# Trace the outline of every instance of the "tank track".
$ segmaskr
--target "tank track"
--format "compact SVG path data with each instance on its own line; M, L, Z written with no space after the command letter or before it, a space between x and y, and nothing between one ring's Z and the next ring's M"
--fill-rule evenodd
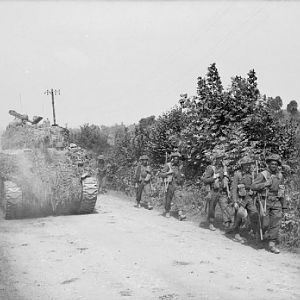
M18 217L18 203L22 203L22 197L23 197L21 188L20 188L13 182L9 181L5 181L4 184L4 207L5 219L10 220L10 219L14 219Z
M94 177L88 177L82 180L82 192L80 206L79 210L79 214L88 214L93 213L97 199L98 189L97 183L97 179Z

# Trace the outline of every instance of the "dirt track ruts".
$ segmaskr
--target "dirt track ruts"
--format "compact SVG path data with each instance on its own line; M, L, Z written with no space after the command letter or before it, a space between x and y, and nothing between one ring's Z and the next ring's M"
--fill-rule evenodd
M61 299L67 300L86 299L90 300L137 299L184 299L300 299L300 262L299 255L289 253L271 254L263 249L257 250L249 246L239 244L227 238L220 231L212 232L202 228L191 222L180 222L173 218L166 219L156 210L150 211L135 208L132 201L124 200L112 194L99 197L97 205L98 213L90 215L65 216L11 221L0 219L0 299L10 300Z

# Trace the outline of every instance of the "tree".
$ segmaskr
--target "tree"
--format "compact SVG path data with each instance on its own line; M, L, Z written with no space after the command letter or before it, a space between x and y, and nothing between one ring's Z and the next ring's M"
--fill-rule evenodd
M151 125L152 127L155 122L155 116L151 116L146 118L142 118L139 122L139 124L135 126L134 145L135 154L136 158L140 158L139 157L147 152L147 144L150 137Z
M249 116L253 114L260 95L257 86L257 80L254 69L250 71L247 78L243 78L239 76L232 78L232 84L229 90L224 91L215 63L208 68L208 72L205 78L199 77L197 84L197 96L190 97L184 96L180 101L180 105L184 109L187 120L187 125L182 131L181 136L190 162L190 166L202 172L203 165L216 149L220 149L227 153L229 159L236 161L241 155L242 150L249 146L249 142L244 131L243 123L248 121Z
M287 106L287 111L293 116L294 116L298 114L298 105L296 101L294 100L292 100Z
M149 138L147 141L147 149L146 151L154 163L158 164L160 163L164 163L165 157L166 152L170 154L174 148L178 148L180 146L179 137L182 130L186 125L185 120L185 115L180 107L176 106L169 111L163 114L156 120L151 127L149 131Z
M197 86L197 96L188 97L187 95L183 95L179 102L187 118L186 126L182 129L181 134L182 142L190 162L190 167L201 170L207 159L216 151L223 151L230 165L235 166L238 160L245 154L249 154L258 157L256 158L264 157L271 152L282 154L284 158L289 159L293 154L292 148L295 132L294 127L279 120L278 116L282 103L280 96L273 99L261 96L257 86L257 78L254 70L250 70L246 78L239 76L234 77L228 90L223 89L216 65L212 64L208 69L208 72L205 78L198 77Z
M121 127L120 129L116 134L115 141L115 145L112 152L111 157L114 163L118 165L119 167L123 166L127 166L128 167L132 165L137 158L135 154L134 147L134 131L130 131L128 127L124 127L123 130Z
M79 130L71 130L70 141L77 144L83 148L90 150L96 153L97 154L105 152L109 147L109 145L107 141L107 135L103 133L99 126L92 124L91 125L87 123L83 125L81 125Z
M280 96L276 96L275 98L269 97L268 96L267 103L270 109L274 110L276 112L280 111L282 107L283 103L283 102Z

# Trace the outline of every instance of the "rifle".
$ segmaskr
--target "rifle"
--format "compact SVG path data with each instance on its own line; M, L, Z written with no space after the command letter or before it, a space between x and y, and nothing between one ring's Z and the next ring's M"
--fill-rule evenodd
M229 202L229 203L226 207L225 212L228 218L231 219L232 217L232 207L234 207L234 203L231 203L231 195L229 187L229 181L228 177L224 177L223 180L224 186L226 189L227 195ZM235 213L236 213L236 209L234 208L235 209Z
M265 212L263 206L261 202L261 194L259 193L257 193L255 198L257 201L259 210L258 213L258 217L259 229L261 242L263 240L262 223L262 219L265 215ZM258 165L257 160L255 161L256 167L256 174L258 174ZM254 174L252 174L253 182L254 180ZM255 204L254 202L255 206L257 206L256 203ZM266 204L266 201L265 202Z
M229 186L229 181L227 177L224 177L223 181L224 183L224 187L226 188L227 196L230 200L231 196Z
M167 178L164 178L163 180L164 184L164 188L165 194L167 193L168 185ZM165 155L165 164L167 164L168 158L168 154L166 150Z
M224 162L222 162L224 175L223 180L223 184L226 190L227 195L229 202L231 201L231 195L229 187L229 177L227 166ZM226 207L224 212L231 221L232 217L232 212L231 210L234 205L235 204L231 203L229 203Z
M258 216L259 230L261 242L263 240L262 223L262 218L265 216L263 208L261 201L261 196L258 192L257 196L257 200L259 209Z
M230 200L231 196L231 195L229 187L228 171L226 164L223 163L225 162L222 162L223 166L224 175L223 182L225 188L226 188L227 196Z

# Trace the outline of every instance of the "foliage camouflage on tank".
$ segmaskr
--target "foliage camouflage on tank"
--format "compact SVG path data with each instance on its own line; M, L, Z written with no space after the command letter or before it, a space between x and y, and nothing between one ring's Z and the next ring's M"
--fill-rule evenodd
M1 143L3 149L0 154L0 205L4 213L6 219L10 219L47 216L47 215L84 214L93 213L95 206L98 192L97 183L94 172L96 163L92 154L74 144L68 145L68 130L58 126L51 126L45 121L42 125L32 125L24 124L18 125L10 124L2 136Z

